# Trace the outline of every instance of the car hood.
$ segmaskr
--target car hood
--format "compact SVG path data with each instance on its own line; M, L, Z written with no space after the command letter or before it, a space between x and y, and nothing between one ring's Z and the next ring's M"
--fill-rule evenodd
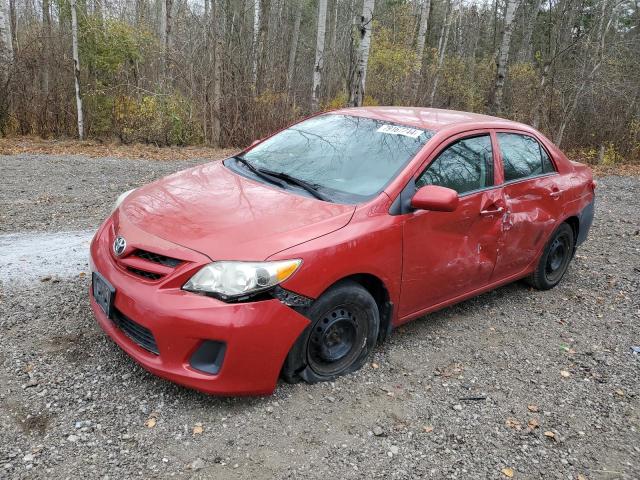
M205 254L213 260L263 260L278 252L344 227L352 217L355 207L350 205L333 204L286 191L245 178L231 171L220 162L213 162L182 171L135 190L124 201L116 214L124 216L137 227L158 237Z

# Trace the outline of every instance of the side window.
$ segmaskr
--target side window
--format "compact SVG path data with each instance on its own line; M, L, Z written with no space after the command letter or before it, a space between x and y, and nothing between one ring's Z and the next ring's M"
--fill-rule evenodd
M555 172L555 168L546 151L542 146L543 145L539 145L540 151L542 158L543 169L544 173L548 173Z
M497 133L497 136L503 162L505 182L548 173L554 171L553 165L544 148L532 137L526 135L511 133Z
M490 135L483 135L476 137L462 139L450 145L443 151L438 156L417 179L416 184L417 188L427 185L436 185L451 188L460 194L488 187L493 185L493 159Z

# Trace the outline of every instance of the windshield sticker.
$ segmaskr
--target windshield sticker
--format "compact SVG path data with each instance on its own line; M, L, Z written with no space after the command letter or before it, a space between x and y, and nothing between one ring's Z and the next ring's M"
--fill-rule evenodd
M398 135L406 136L415 139L425 132L422 130L401 126L387 124L378 128L376 132L382 133Z

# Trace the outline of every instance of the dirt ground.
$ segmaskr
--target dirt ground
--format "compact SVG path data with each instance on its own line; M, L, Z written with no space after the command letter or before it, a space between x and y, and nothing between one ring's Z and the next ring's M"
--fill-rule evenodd
M396 330L362 371L328 384L281 384L272 397L231 399L206 396L159 379L141 369L104 335L92 317L87 296L86 243L120 192L206 159L149 161L17 153L0 157L0 272L0 360L0 478L115 478L184 476L198 478L319 478L399 478L640 479L640 358L630 347L640 346L640 177L612 175L598 178L596 219L589 240L578 252L563 282L550 292L537 292L518 282L418 320ZM60 238L73 242L71 253L59 248Z

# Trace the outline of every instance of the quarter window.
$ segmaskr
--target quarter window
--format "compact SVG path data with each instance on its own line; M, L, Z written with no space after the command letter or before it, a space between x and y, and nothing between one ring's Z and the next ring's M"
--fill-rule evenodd
M483 135L457 141L442 151L439 155L416 180L416 188L428 185L437 185L453 189L460 194L488 187L493 185L493 159L490 135Z
M547 153L537 140L530 136L512 133L498 133L497 136L501 152L505 182L521 179L553 172L554 168L552 163Z

